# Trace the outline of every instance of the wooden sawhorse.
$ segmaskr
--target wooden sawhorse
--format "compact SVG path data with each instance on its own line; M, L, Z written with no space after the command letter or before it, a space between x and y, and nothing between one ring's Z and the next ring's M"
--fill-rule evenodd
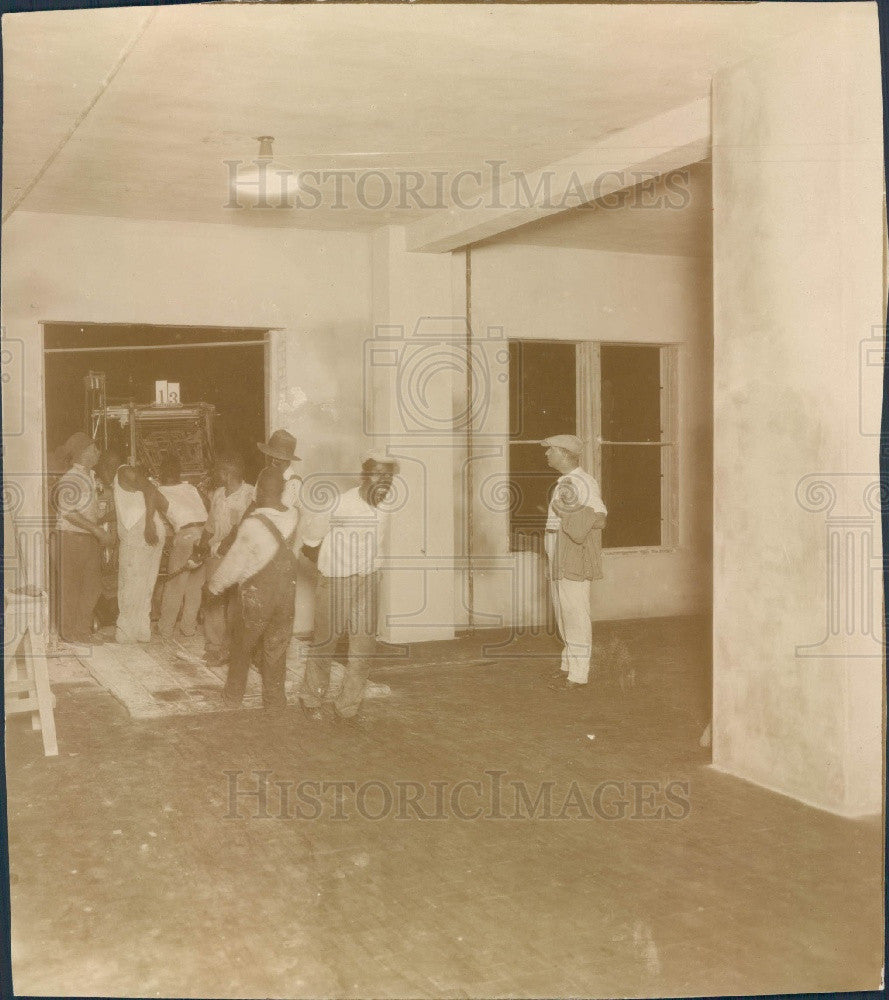
M42 592L29 591L6 591L4 598L4 653L5 719L14 714L31 713L32 729L41 731L45 756L58 756L58 749L54 717L54 697L50 689L46 653L46 632L49 623L47 595Z

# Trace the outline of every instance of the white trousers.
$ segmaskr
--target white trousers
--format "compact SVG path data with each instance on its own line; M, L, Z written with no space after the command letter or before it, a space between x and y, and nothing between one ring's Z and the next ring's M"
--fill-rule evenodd
M592 631L590 605L590 581L574 581L562 579L557 581L550 581L552 599L559 634L564 644L561 659L561 671L568 673L568 680L581 684L587 683L589 675L592 645Z
M117 621L116 639L118 643L148 642L151 638L151 628L150 615L153 591L157 580L163 545L162 533L158 544L150 546L144 541L144 516L129 530L121 528L118 573L118 601L119 613Z

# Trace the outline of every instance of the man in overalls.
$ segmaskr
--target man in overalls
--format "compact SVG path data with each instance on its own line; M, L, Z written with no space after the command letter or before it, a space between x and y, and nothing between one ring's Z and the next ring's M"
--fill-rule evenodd
M238 707L243 700L251 661L256 659L261 669L263 708L277 709L286 707L285 682L286 656L292 633L294 614L296 559L293 549L298 525L298 512L282 502L284 476L280 468L266 467L259 475L256 485L256 506L241 522L235 540L208 583L209 593L218 595L235 584L238 588L238 611L236 615L232 652L222 699L229 707Z

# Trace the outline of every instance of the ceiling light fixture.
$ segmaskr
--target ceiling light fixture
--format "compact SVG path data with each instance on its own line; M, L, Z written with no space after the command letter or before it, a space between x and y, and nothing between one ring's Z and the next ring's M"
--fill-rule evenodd
M293 208L293 197L299 189L298 175L288 166L274 161L272 150L273 136L264 135L255 138L259 143L259 152L252 166L241 168L240 161L226 161L230 171L231 207L241 207L245 205L257 208Z

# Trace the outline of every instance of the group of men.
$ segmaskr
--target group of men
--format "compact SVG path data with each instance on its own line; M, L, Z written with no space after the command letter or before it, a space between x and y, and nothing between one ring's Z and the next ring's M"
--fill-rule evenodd
M176 455L165 456L154 479L134 465L121 465L112 476L109 509L103 511L95 472L100 450L85 433L74 434L65 445L72 464L55 489L59 532L60 636L66 642L84 644L100 641L93 631L93 615L98 597L102 550L118 542L117 643L144 643L152 641L152 609L156 610L158 637L174 653L181 648L175 635L194 636L202 612L207 665L229 665L222 700L234 708L242 703L252 663L261 671L263 704L268 709L284 708L286 659L294 624L297 558L302 554L317 565L313 636L298 702L308 719L321 721L321 706L328 700L332 660L340 639L348 634L349 652L343 683L332 702L334 720L354 719L360 706L375 645L380 557L385 548L388 519L384 506L399 466L380 450L363 456L359 485L338 496L322 526L303 523L295 437L280 429L258 446L266 462L253 487L244 482L243 463L238 455L221 455L215 463L216 486L207 505L195 486L183 480ZM582 442L574 435L560 435L542 440L548 465L558 473L547 512L545 539L552 602L563 647L556 685L566 691L578 691L588 682L592 647L591 583L601 577L601 534L607 515L597 481L580 466ZM158 606L156 588L164 544L169 535L168 563Z
M220 455L214 466L216 485L207 503L195 487L182 479L179 460L173 453L165 456L154 479L134 465L120 465L105 488L95 472L100 450L85 433L74 434L63 447L71 465L54 488L59 530L59 631L62 641L81 647L103 641L92 628L100 588L102 553L118 545L118 610L115 638L119 644L152 642L152 611L157 619L157 639L174 655L185 652L176 636L194 636L202 615L207 666L228 665L222 697L226 706L237 707L243 700L251 664L260 670L264 708L285 708L286 657L294 630L297 559L303 555L317 566L314 632L298 703L310 721L322 721L321 706L329 701L334 721L353 721L360 707L375 646L379 565L389 521L384 507L399 465L381 450L363 456L359 485L339 495L329 510L304 524L295 437L280 429L258 447L266 462L253 487L245 483L240 456ZM343 682L336 692L330 691L331 663L342 636L348 635L349 649ZM156 588L165 543L169 553L162 588Z

